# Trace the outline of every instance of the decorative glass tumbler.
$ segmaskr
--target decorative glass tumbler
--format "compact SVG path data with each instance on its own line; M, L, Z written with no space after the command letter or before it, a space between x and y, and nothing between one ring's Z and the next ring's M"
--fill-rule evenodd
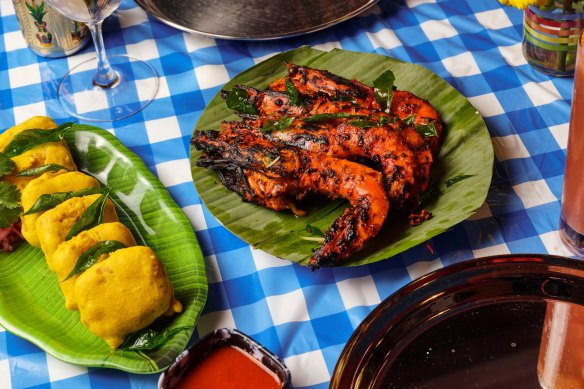
M584 257L584 140L584 50L582 42L583 34L578 41L575 68L575 76L569 129L566 161L563 186L559 232L561 239L569 250L580 257Z
M45 57L63 57L73 54L82 49L89 43L90 37L89 31L85 25L67 18L52 8L43 0L13 0L16 15L18 19L20 28L29 47L35 54Z
M546 74L559 77L572 77L574 73L577 43L581 32L584 31L584 15L583 8L584 2L573 0L549 1L547 6L539 6L529 5L524 14L523 53L528 62L536 69Z

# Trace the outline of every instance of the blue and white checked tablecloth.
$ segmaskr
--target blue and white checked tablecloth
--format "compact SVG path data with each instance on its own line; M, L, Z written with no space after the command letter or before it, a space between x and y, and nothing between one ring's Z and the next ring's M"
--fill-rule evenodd
M291 370L293 388L327 388L336 361L351 333L378 303L411 280L440 267L471 258L494 254L531 252L569 255L559 241L557 231L573 79L550 78L532 69L521 54L522 11L501 6L496 0L385 0L364 14L327 30L299 37L265 42L238 42L215 40L182 32L154 20L129 0L124 0L120 9L104 23L106 45L110 53L125 53L148 61L161 74L161 87L155 101L139 114L104 126L145 161L191 220L205 256L209 281L209 297L192 341L218 327L234 327L246 333L280 356ZM188 154L190 135L198 118L208 102L231 77L274 54L307 44L320 49L340 48L381 54L423 65L442 77L468 98L485 119L492 137L496 158L492 184L485 204L476 215L427 243L388 260L362 267L326 269L314 273L296 264L283 261L252 248L223 228L201 203L190 177ZM0 0L0 129L5 129L34 115L49 115L59 122L67 121L55 97L59 79L73 66L94 55L92 47L64 59L45 59L30 52L21 36L11 0ZM0 388L155 388L159 375L135 375L109 369L87 368L62 363L28 342L0 329Z

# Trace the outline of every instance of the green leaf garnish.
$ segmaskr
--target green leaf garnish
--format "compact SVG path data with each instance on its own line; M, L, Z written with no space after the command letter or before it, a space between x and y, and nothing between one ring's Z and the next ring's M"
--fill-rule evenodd
M191 330L193 328L185 325L180 327L172 328L162 331L157 331L153 329L147 328L129 335L124 342L117 350L151 350L159 348L165 344L172 336L181 331Z
M67 200L74 197L81 197L94 194L104 193L105 189L101 188L87 188L78 191L64 192L60 192L48 194L42 194L31 207L31 208L24 213L24 215L28 215L54 208L54 207Z
M22 171L16 174L16 176L34 176L42 174L51 171L65 170L69 171L69 169L57 164L48 164L42 166Z
M414 129L423 136L425 137L438 136L438 133L436 128L433 122L429 122L428 124L421 124L414 126Z
M402 120L404 123L410 126L413 126L415 122L416 118L416 116L415 115L411 115Z
M74 224L69 232L65 238L65 241L67 241L81 232L92 228L102 223L106 204L106 200L108 197L110 191L109 187L99 198L88 207L78 221Z
M62 282L66 281L75 275L80 273L88 269L96 263L100 256L128 247L124 243L114 240L107 240L96 243L81 255L78 258L72 270Z
M288 96L292 105L298 105L300 104L300 100L298 91L291 81L290 79L286 79L285 83L286 89L285 87L285 92Z
M389 124L394 124L398 122L399 121L398 117L394 116L390 117L386 116L380 116L379 119L379 126L383 126Z
M34 129L25 130L17 134L12 140L4 149L4 153L9 157L14 157L41 144L52 142L57 142L61 140L67 131L71 129L73 123L69 122L61 125L56 128L48 130Z
M269 133L275 131L281 131L289 127L291 124L295 119L295 117L287 117L285 116L278 120L268 120L266 121L261 129L263 133Z
M360 119L349 122L348 124L354 126L354 127L363 128L376 127L380 125L380 123L375 121L369 120Z
M390 113L391 105L393 97L393 87L395 79L395 76L391 70L388 70L383 73L375 80L373 81L374 91L374 96L376 100L380 106L381 110L387 113Z
M12 184L4 181L0 181L0 228L8 228L14 223L18 222L21 210L20 203L20 191Z
M310 224L307 224L306 229L306 231L312 234L324 237L325 235L325 234L321 229Z
M4 175L9 174L14 170L16 166L14 162L5 154L0 152L0 176Z
M244 89L238 88L233 88L227 95L226 100L226 104L228 108L246 114L253 115L257 115L258 112L254 105L249 98L249 94Z
M432 201L436 199L442 195L442 191L440 189L440 185L435 182L431 182L427 190L419 195L418 196L418 202L422 207L426 205Z
M466 179L475 176L473 175L467 175L461 174L459 175L458 175L445 181L446 188L447 187L449 187L457 183Z
M335 119L345 119L343 118L352 119L366 119L369 117L365 115L358 115L341 112L339 113L326 113L313 115L302 119L304 121L309 123L325 121Z

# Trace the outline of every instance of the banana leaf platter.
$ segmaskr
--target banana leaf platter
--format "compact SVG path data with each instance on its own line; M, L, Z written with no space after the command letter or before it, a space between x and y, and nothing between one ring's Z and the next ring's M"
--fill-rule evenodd
M183 303L183 312L163 322L155 323L160 331L175 329L180 329L159 348L148 351L112 351L103 340L92 334L80 321L78 312L66 310L56 275L49 270L42 251L22 241L13 253L0 253L0 324L9 331L28 340L56 358L77 365L112 368L135 373L151 373L164 370L186 347L207 297L207 283L203 257L190 223L180 208L172 199L161 182L149 171L140 158L129 150L115 137L104 130L86 125L75 125L65 138L79 170L93 176L104 185L111 187L110 197L116 205L120 221L131 230L138 244L150 246L161 260L173 285L176 297Z
M337 49L327 52L307 47L301 47L272 57L239 74L222 88L229 91L234 85L243 84L265 89L271 81L286 75L286 62L327 70L343 77L357 80L369 85L388 68L395 74L395 86L401 90L407 90L429 101L439 112L444 123L443 143L431 173L435 197L424 207L434 216L418 226L410 226L406 218L390 215L378 235L340 265L349 266L368 264L391 257L428 240L466 219L484 203L492 177L493 151L490 136L483 118L467 99L445 81L424 67L372 53L360 53ZM191 170L195 186L206 207L225 227L254 247L280 258L306 265L318 244L308 239L307 224L325 230L339 216L348 204L346 201L315 201L301 206L308 212L306 217L297 217L289 212L277 212L243 202L239 196L222 186L214 172L195 165L202 153L191 146ZM221 120L239 120L228 108L218 92L210 102L196 124L194 131L219 129Z

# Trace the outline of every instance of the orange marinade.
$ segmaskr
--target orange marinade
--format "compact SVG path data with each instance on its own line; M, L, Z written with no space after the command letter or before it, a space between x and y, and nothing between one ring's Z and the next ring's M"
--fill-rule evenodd
M188 373L178 384L177 389L191 389L195 388L214 389L243 389L247 388L260 389L277 389L281 388L280 380L271 372L264 367L256 360L243 351L238 348L230 346L224 346L213 351L208 355Z

